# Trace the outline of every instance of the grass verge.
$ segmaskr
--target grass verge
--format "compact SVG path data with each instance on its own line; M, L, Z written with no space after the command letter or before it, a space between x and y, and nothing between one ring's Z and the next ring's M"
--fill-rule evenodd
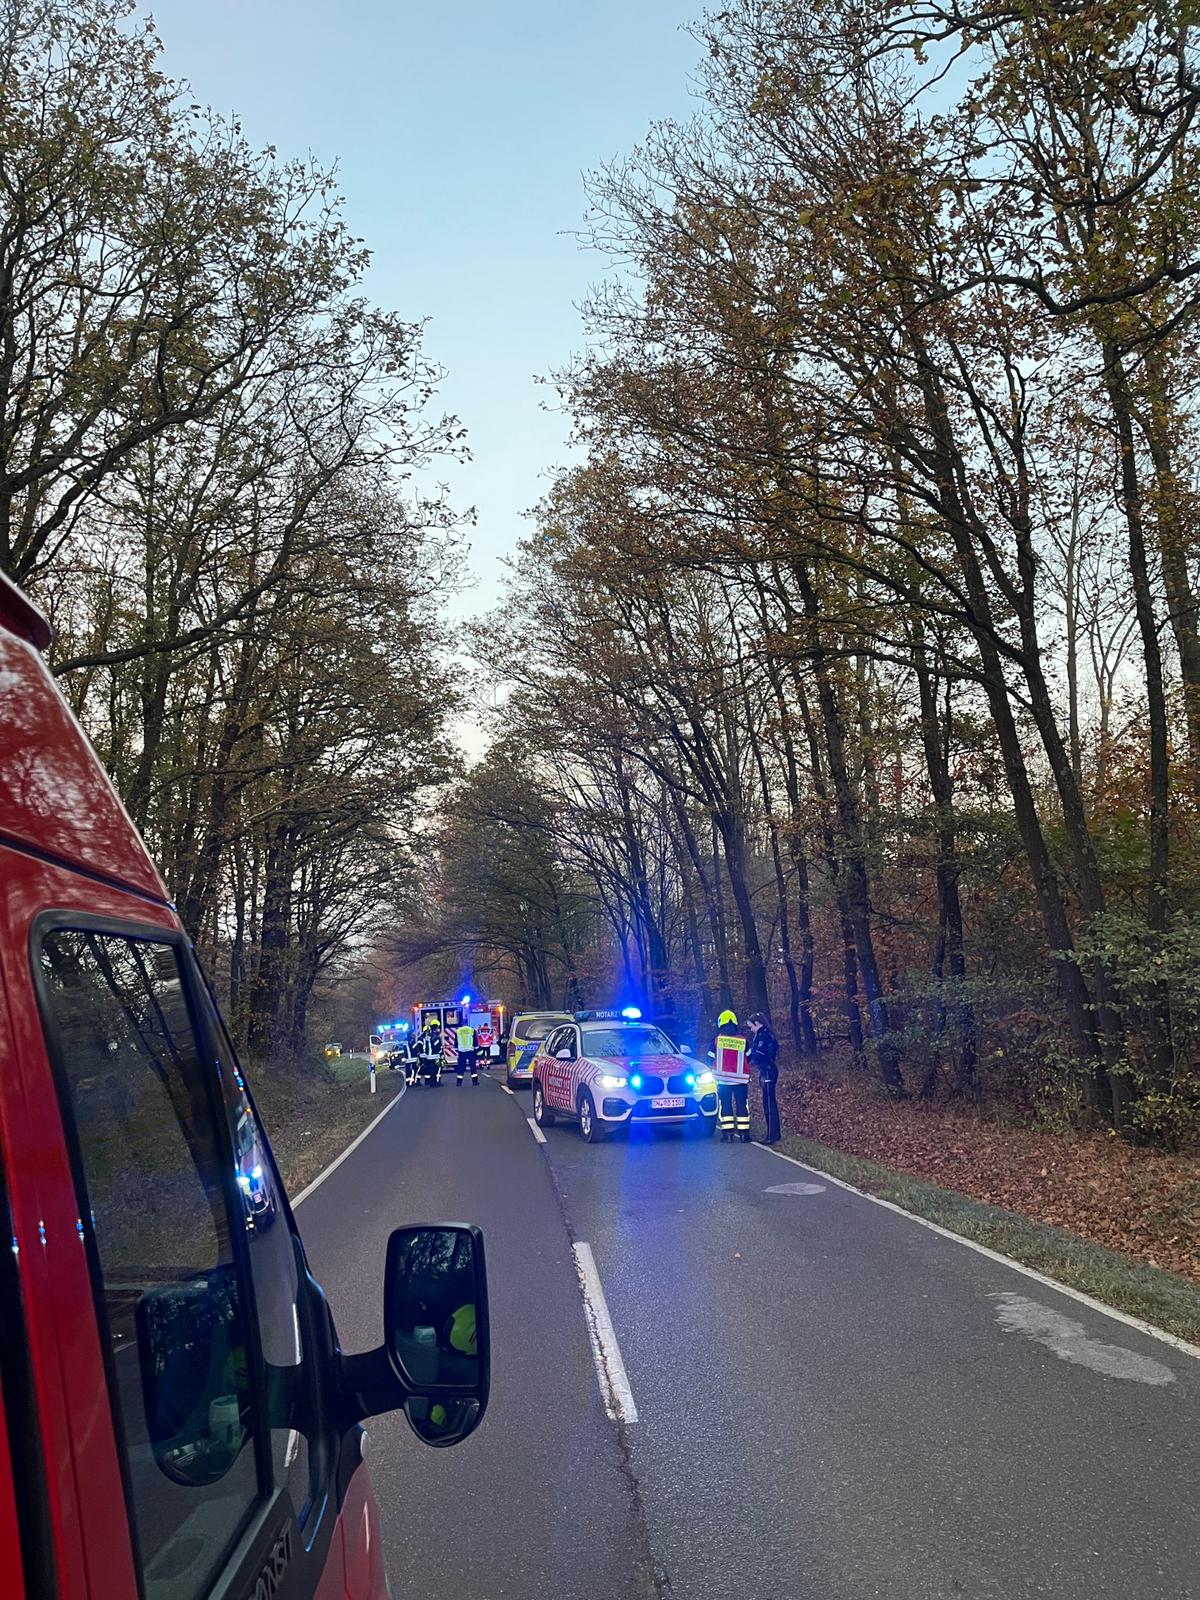
M403 1083L403 1074L385 1071L377 1074L377 1094L370 1094L368 1064L365 1059L341 1057L330 1061L309 1062L283 1071L261 1067L251 1070L250 1079L287 1191L293 1197L311 1183L395 1097Z
M793 1134L786 1134L779 1147L785 1154L1026 1265L1126 1313L1191 1342L1200 1344L1200 1289L1185 1277L1141 1264L1066 1231L938 1187L898 1171Z

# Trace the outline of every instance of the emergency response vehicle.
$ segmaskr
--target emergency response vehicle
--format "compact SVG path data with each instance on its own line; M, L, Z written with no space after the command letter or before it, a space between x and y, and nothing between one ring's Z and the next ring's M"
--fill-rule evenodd
M406 1020L393 1023L380 1023L377 1031L369 1036L368 1053L372 1065L377 1072L387 1069L397 1070L408 1061L410 1050L410 1024Z
M504 1029L505 1006L497 1002L480 1002L468 993L455 1000L414 1003L412 1007L412 1038L417 1041L431 1024L440 1030L444 1058L451 1069L457 1061L456 1030L461 1024L468 1023L476 1030L476 1046L480 1066L498 1062L500 1055L499 1041Z
M522 1012L514 1016L505 1054L506 1069L505 1082L510 1089L531 1085L532 1077L532 1062L541 1043L556 1026L574 1020L571 1012Z
M309 1273L302 1241L247 1082L193 950L144 847L40 656L51 639L45 619L0 575L0 1239L0 1597L22 1600L386 1600L378 1517L363 1456L364 1418L399 1408L425 1443L453 1445L475 1430L488 1403L489 1347L483 1244L477 1228L452 1224L395 1229L382 1270L384 1343L366 1354L343 1355L326 1298Z
M546 1128L564 1115L577 1121L583 1139L596 1144L618 1128L634 1126L686 1126L707 1137L715 1129L718 1105L714 1072L675 1044L658 1027L643 1020L636 1007L622 1009L578 1011L570 1021L552 1030L541 1043L532 1065L533 1114L538 1127Z

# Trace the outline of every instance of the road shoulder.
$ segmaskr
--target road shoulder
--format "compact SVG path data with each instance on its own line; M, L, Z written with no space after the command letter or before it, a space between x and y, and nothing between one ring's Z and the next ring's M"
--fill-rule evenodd
M1153 1335L1164 1335L1191 1354L1200 1356L1200 1287L1178 1275L1138 1263L1064 1230L934 1185L878 1163L844 1153L798 1135L787 1134L776 1153L809 1171L818 1172L867 1199L879 1202L922 1223L1096 1303L1100 1309L1115 1312Z

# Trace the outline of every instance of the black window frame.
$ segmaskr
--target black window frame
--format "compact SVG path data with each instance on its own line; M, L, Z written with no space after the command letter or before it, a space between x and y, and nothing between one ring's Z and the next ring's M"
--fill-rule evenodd
M203 1065L208 1035L195 993L198 969L188 939L180 930L110 915L72 910L68 907L44 910L31 923L29 942L30 968L82 1232L93 1306L108 1390L109 1409L121 1473L128 1533L141 1600L145 1600L146 1586L124 1424L104 1290L105 1278L87 1198L86 1172L71 1097L71 1086L41 959L46 941L54 932L80 932L170 946L175 952L189 1024ZM257 1493L231 1537L225 1565L217 1573L209 1590L215 1594L252 1559L266 1525L277 1520L280 1501L291 1499L276 1483L268 1428L269 1402L251 1264L244 1229L235 1226L241 1203L235 1191L232 1132L211 1071L203 1071L205 1098L222 1158L222 1194L230 1221L231 1248L243 1301L251 1361Z
M56 1565L45 1452L35 1390L19 1254L20 1245L13 1225L4 1160L0 1149L0 1383L11 1472L11 1483L18 1525L18 1546L25 1594L51 1600L60 1592Z
M320 1319L327 1314L324 1304L315 1304L309 1291L310 1275L303 1242L264 1122L226 1026L208 976L188 942L189 967L196 989L202 1025L201 1038L210 1056L221 1060L227 1050L230 1069L236 1072L238 1088L245 1095L263 1139L263 1153L269 1165L281 1207L279 1222L287 1228L297 1266L297 1307L302 1345L302 1381L315 1408L314 1422L318 1425L318 1437L305 1437L310 1456L310 1494L306 1504L291 1506L305 1550L311 1551L320 1542L336 1486L340 1439L324 1402L325 1377L320 1370ZM250 1301L264 1380L266 1363L261 1354L261 1332L250 1260ZM210 1093L215 1093L231 1144L233 1134L220 1086L214 1084L210 1073ZM268 1462L273 1476L274 1461L268 1437ZM249 1255L242 1233L238 1239ZM283 1486L275 1483L276 1492L286 1492Z

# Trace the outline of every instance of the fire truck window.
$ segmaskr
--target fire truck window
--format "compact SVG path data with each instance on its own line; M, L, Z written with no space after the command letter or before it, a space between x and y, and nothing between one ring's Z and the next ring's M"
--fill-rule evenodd
M176 951L169 945L88 931L56 930L45 939L41 958L43 989L65 1082L64 1116L73 1122L86 1193L80 1196L81 1217L91 1219L101 1278L97 1293L107 1315L112 1401L120 1421L146 1600L188 1600L205 1593L259 1496L254 1410L243 1284L235 1261L222 1151L187 1009Z

